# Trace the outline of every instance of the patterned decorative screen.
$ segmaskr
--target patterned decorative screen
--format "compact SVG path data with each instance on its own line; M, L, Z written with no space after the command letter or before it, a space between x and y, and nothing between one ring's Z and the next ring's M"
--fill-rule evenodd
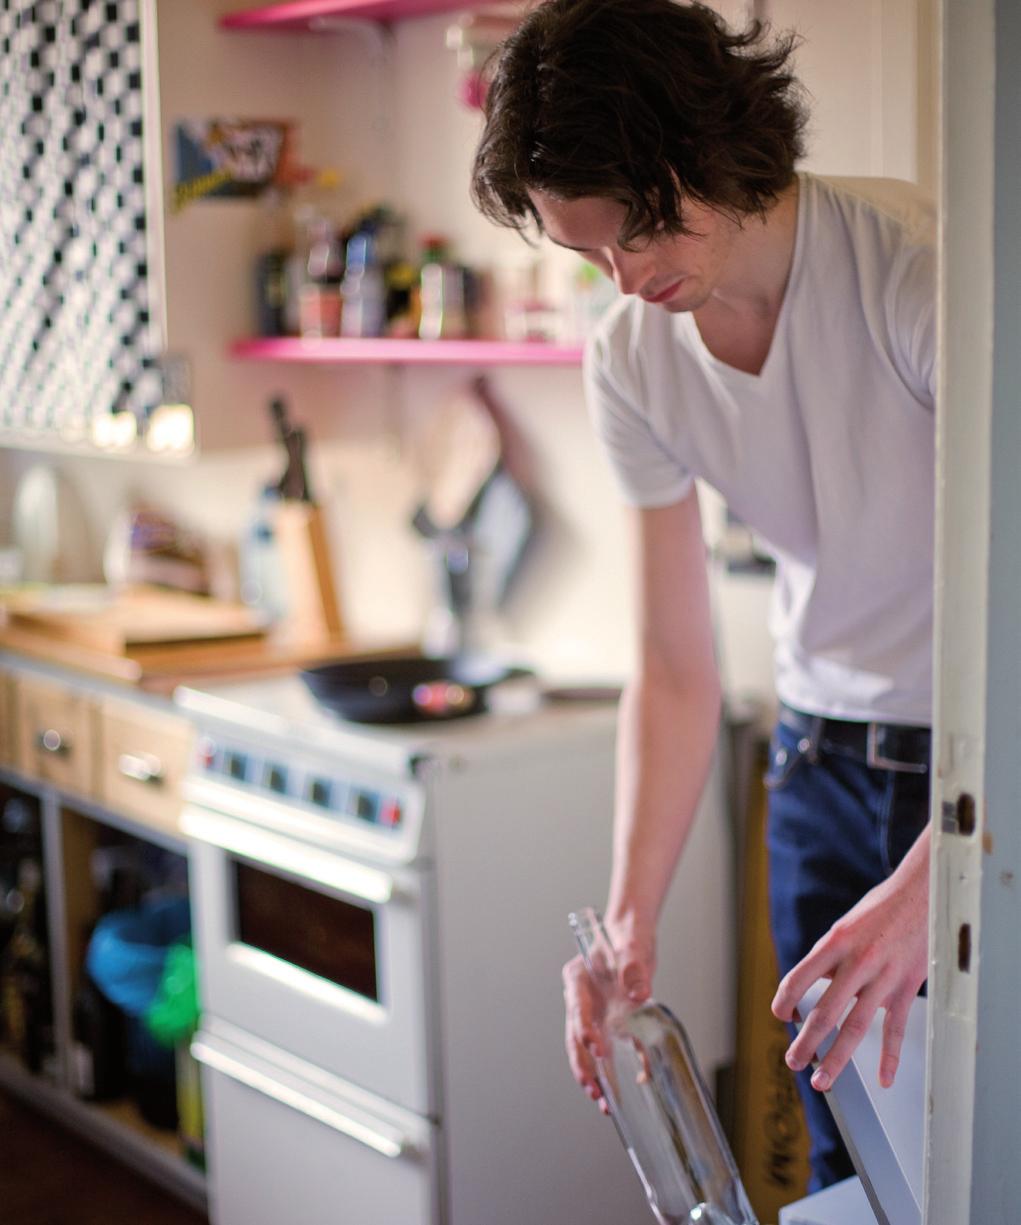
M161 380L155 364L159 332L153 325L157 302L147 252L144 146L143 28L148 0L0 0L0 431L29 429L75 438L90 438L96 418L121 410L134 413L140 425L160 400Z

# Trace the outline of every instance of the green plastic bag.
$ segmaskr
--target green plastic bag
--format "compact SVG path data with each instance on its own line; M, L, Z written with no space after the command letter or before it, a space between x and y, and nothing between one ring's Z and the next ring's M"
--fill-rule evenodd
M197 1027L200 1014L195 957L191 943L181 942L171 946L167 951L163 973L153 1002L145 1015L146 1024L156 1041L165 1046L172 1047L191 1038Z

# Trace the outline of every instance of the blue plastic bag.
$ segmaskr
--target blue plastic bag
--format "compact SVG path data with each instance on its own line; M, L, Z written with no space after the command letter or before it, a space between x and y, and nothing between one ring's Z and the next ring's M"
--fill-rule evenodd
M110 1001L132 1017L142 1017L153 1003L162 979L168 948L190 934L190 906L186 897L158 900L139 909L111 912L99 920L94 930L86 958L86 966L97 986Z

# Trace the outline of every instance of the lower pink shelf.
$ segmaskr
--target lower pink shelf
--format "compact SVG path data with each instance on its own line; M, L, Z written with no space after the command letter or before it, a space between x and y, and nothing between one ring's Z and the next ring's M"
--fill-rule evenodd
M493 340L454 340L424 341L412 339L312 339L287 337L243 339L233 343L229 350L233 357L246 360L317 364L469 365L484 366L506 365L576 366L581 364L582 349L581 345L557 345L540 342L517 343Z

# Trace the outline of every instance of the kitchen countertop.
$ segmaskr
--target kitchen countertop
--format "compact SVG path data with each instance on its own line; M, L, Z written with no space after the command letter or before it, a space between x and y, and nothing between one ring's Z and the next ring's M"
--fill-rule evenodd
M182 684L199 685L246 677L279 675L317 663L341 659L355 659L364 655L401 654L415 650L414 644L381 644L353 641L345 637L300 642L275 639L270 633L227 639L214 638L153 644L134 654L102 649L90 642L48 632L27 624L15 623L6 610L23 604L26 594L23 590L0 591L0 647L13 655L62 668L83 676L112 682L167 696Z
M0 650L64 668L80 674L136 687L151 692L169 695L179 686L241 677L281 674L316 663L390 652L367 644L356 644L346 639L314 644L288 644L269 641L253 643L251 651L243 652L234 648L227 654L216 644L203 643L168 649L159 660L146 663L12 627L0 625ZM414 649L409 645L390 648L396 654Z

